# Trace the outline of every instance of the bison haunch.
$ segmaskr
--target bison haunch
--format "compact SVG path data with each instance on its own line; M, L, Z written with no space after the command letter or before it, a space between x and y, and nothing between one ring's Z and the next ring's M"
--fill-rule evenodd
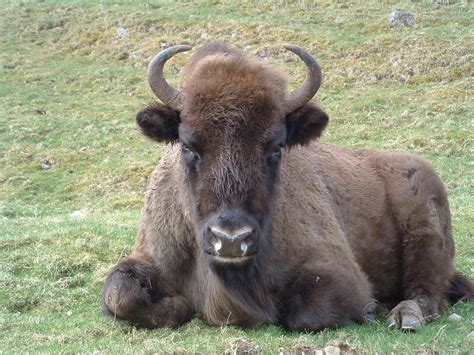
M446 300L473 299L473 285L453 268L454 247L446 192L438 176L426 162L413 155L372 150L350 150L317 141L328 121L326 113L310 102L321 82L321 71L316 61L302 49L291 45L284 46L299 56L309 69L302 87L287 94L285 77L275 68L219 43L211 43L197 51L186 66L179 91L170 86L163 77L163 65L175 53L190 50L189 45L168 48L153 59L148 69L148 80L154 92L165 104L153 103L137 114L137 123L145 135L156 141L170 143L151 180L134 253L113 269L104 286L103 303L107 312L147 327L178 326L197 314L210 324L238 324L252 326L263 323L281 323L292 329L315 330L364 321L373 316L376 300L392 309L388 320L390 325L415 330L440 313Z

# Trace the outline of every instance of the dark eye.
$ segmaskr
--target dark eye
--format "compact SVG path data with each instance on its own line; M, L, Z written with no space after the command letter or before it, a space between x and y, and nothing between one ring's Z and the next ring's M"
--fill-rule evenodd
M279 145L274 147L266 154L268 154L267 157L269 163L272 164L278 163L280 161L282 154L281 150L283 146L284 145Z
M273 149L272 153L272 157L275 159L280 159L281 157L281 148L283 147L279 146L277 146Z
M182 154L186 164L191 165L195 163L200 160L200 157L198 153L194 151L189 147L186 144L182 143Z
M191 151L187 145L183 143L182 144L182 152L185 153L191 152Z

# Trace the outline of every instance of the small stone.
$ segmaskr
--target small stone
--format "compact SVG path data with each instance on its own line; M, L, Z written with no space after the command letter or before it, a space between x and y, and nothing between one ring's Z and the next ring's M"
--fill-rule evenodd
M324 351L326 355L337 355L341 354L341 349L339 347L333 346L328 346L324 348Z
M319 349L315 350L315 355L325 355L323 350Z
M68 215L72 218L76 219L80 219L85 218L88 214L89 213L85 210L78 210L73 212Z
M447 318L451 321L458 321L462 320L462 316L459 315L455 313L452 314Z
M414 26L415 22L414 16L412 14L398 10L394 10L390 13L388 21L392 25L402 25L411 27Z
M80 247L85 245L86 244L86 240L84 239L78 239L76 240L75 240L74 244L76 247Z
M55 161L51 159L46 159L42 161L40 166L42 170L49 170L55 163Z
M391 64L394 66L399 66L401 63L401 59L399 58L392 58L391 60Z
M117 34L119 37L123 37L127 36L129 32L127 28L120 26L117 30Z

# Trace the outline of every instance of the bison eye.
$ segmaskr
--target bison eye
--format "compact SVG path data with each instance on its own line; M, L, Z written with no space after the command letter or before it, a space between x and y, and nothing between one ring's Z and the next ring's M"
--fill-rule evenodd
M278 145L273 148L272 149L269 153L269 162L272 163L277 163L281 158L282 154L281 149L282 149L282 145Z
M275 147L272 153L272 155L275 159L276 158L280 159L281 157L281 146L276 146L278 147Z
M198 161L200 160L200 155L189 147L186 144L182 143L182 153L185 163L190 166L194 164Z
M187 153L192 151L191 150L186 144L182 143L182 149L183 153Z

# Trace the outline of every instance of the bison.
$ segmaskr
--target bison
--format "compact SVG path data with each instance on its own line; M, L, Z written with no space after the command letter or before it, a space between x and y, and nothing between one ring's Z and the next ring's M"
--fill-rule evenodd
M163 67L167 60L177 53L190 50L191 46L176 46L162 51L151 62L148 69L148 81L154 93L163 103L152 103L137 114L136 121L144 135L155 141L168 143L166 152L151 177L134 252L115 266L105 282L102 299L105 312L149 328L179 326L196 314L211 325L234 324L253 327L265 323L281 324L293 330L315 331L370 320L379 306L389 307L388 326L410 330L418 329L441 313L447 301L473 300L474 285L453 267L454 246L447 194L439 177L426 161L412 154L387 152L375 149L353 150L322 142L318 139L328 123L328 115L311 101L321 84L321 70L315 59L298 46L284 45L306 64L308 72L302 87L286 92L287 79L276 67L247 56L223 43L210 43L197 50L184 69L179 91L164 80Z

